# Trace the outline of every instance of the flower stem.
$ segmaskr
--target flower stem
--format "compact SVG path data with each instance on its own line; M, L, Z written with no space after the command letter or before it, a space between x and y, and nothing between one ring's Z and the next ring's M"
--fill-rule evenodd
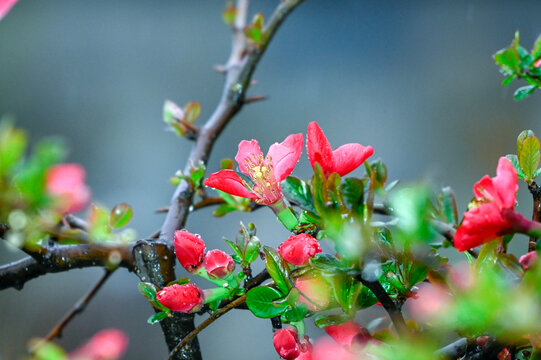
M284 199L282 199L277 202L273 204L269 205L269 206L277 216L279 221L290 231L291 231L298 225L298 221L297 217L292 209L285 203Z

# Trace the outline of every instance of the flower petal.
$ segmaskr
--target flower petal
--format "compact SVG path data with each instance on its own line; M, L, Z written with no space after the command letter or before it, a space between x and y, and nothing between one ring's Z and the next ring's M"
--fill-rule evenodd
M252 140L250 141L244 140L239 143L237 155L236 154L235 159L239 166L240 171L247 174L249 173L248 169L246 166L247 160L255 158L256 159L263 155L260 149L259 144L257 140Z
M303 144L303 135L300 133L290 135L281 143L275 143L270 146L267 156L271 158L271 162L273 166L275 179L279 183L291 174L299 159L302 152Z
M257 195L247 190L242 181L242 180L235 171L231 170L222 170L218 172L212 174L204 181L204 185L218 189L232 195L248 198L252 199L257 198Z
M518 179L516 170L508 159L502 156L499 160L497 170L497 176L493 179L493 183L496 191L502 204L503 208L512 208L515 206L516 198L516 193L518 190Z
M316 122L312 122L308 125L307 136L307 151L310 162L313 168L315 169L315 162L319 163L326 175L334 172L334 161L333 152L330 144L320 127Z
M19 0L1 0L0 3L0 20L7 15L7 14L11 9L17 2Z
M509 230L512 226L502 215L500 209L496 203L486 203L472 209L464 214L464 219L461 225L456 232L454 238L454 245L457 250L461 251L465 251L491 241L501 236L505 231Z
M364 146L360 144L356 143L351 143L340 146L333 152L334 162L334 171L338 173L341 177L351 172L361 165L364 161L374 153L374 149L370 146Z

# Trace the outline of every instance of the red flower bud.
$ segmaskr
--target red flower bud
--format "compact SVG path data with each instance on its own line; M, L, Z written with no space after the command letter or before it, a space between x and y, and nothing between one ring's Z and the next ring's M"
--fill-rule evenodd
M309 235L304 233L297 235L291 236L287 239L278 247L278 251L280 254L287 262L297 266L306 265L311 257L314 257L318 253L322 251L320 246L316 239Z
M276 350L279 355L283 358L287 360L292 360L297 358L301 353L298 342L297 330L293 327L286 327L288 328L281 329L274 332L273 339L273 343Z
M519 262L522 266L525 271L530 269L537 261L538 260L538 256L536 251L531 251L526 254L522 256L519 258Z
M85 170L80 164L60 164L49 168L46 178L46 189L49 194L58 198L61 212L66 213L70 213L77 212L85 208L89 203L91 196L90 190L85 183Z
M181 264L188 272L193 273L201 268L204 258L204 252L206 248L206 245L198 234L193 234L185 230L175 231L174 238L174 245L177 258Z
M186 313L192 313L201 309L204 301L204 296L202 290L197 286L193 284L186 284L182 285L174 284L174 285L166 287L159 291L156 295L157 300L163 305L171 310Z
M220 250L216 249L207 253L204 259L204 266L209 277L213 279L219 279L223 278L227 276L233 272L235 268L235 263L231 256Z
M339 325L332 325L325 327L325 331L338 343L343 346L350 347L356 343L364 344L372 338L369 333L358 324L353 321L349 321Z
M124 353L127 347L129 340L125 333L116 329L106 329L108 330L103 330L97 333L81 347L69 354L69 359L72 360L80 359L91 360L112 360L119 359Z

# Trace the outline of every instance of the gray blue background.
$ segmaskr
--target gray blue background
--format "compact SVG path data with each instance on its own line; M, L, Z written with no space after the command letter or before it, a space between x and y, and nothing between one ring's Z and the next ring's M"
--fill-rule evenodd
M471 187L484 173L494 175L498 157L515 151L517 134L527 128L541 134L541 99L539 93L518 104L511 96L518 83L502 89L501 76L490 55L511 42L515 30L520 30L522 42L528 49L541 31L541 1L429 1L307 0L282 27L254 75L259 84L250 90L252 95L269 95L268 101L246 106L217 141L208 171L216 171L221 157L234 157L239 140L257 138L264 149L292 133L305 132L308 122L317 120L335 147L350 141L372 146L388 166L390 180L400 178L404 182L429 181L435 188L449 184L456 190L459 208L464 210L472 196ZM176 102L201 101L203 120L210 115L221 94L222 77L211 68L228 60L231 34L220 18L226 1L166 0L159 1L141 0L21 0L0 24L0 114L14 114L18 125L28 130L33 141L49 135L65 136L72 149L68 160L85 165L95 201L111 207L123 201L132 205L135 213L132 226L144 238L159 228L164 217L153 211L168 204L173 188L167 181L183 165L192 144L166 131L160 115L165 98ZM46 276L27 283L23 291L7 290L0 293L0 359L23 359L27 339L45 335L53 325L102 274L97 268ZM86 310L69 325L59 343L70 350L103 327L119 327L129 334L131 342L126 359L162 359L168 356L159 327L145 324L152 310L136 289L137 277L119 269ZM245 311L232 311L204 331L199 338L206 359L277 359L272 343L270 321L255 318ZM257 223L262 242L276 247L286 236L267 208L251 214L237 214L213 220L209 209L192 214L186 228L202 235L209 248L225 248L221 237L234 238L240 221ZM252 2L252 10L269 15L278 0ZM2 264L24 256L0 244ZM523 183L519 195L520 208L527 213L532 205ZM307 178L311 172L305 153L294 174ZM523 242L516 251L525 251Z

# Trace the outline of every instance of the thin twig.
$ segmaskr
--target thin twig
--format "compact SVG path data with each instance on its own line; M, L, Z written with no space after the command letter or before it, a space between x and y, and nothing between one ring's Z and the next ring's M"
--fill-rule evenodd
M196 328L186 336L185 336L171 352L169 355L169 360L172 360L178 351L196 337L199 332L200 332L224 314L240 305L245 303L246 299L246 295L244 295L231 302L226 306L212 314Z
M260 95L258 96L254 96L247 98L244 100L244 104L247 104L261 101L269 99L268 98L268 97L264 95Z
M541 189L534 181L527 187L532 195L533 201L533 209L532 220L537 222L541 222ZM538 238L531 236L529 239L528 252L534 251L536 250Z
M69 313L66 314L53 328L44 339L35 345L30 351L32 353L40 347L43 343L51 341L56 338L60 338L64 329L75 316L80 313L83 312L88 304L114 271L114 270L105 269L103 276L99 280L84 297L79 300L74 306Z
M369 281L363 278L362 275L358 275L356 278L364 285L368 287L374 294L388 313L398 333L402 336L408 335L408 330L405 321L401 312L382 286L377 280L373 281Z

